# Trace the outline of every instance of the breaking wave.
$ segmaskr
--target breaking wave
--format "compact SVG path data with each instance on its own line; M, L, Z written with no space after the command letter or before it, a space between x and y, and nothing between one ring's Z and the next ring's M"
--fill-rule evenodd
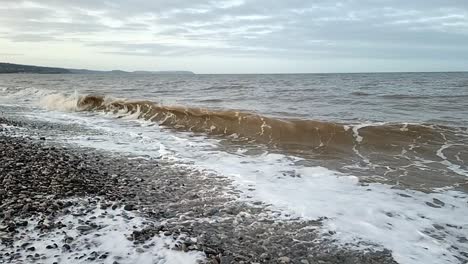
M284 118L275 118L247 112L228 110L215 110L177 106L165 106L149 101L138 101L114 98L97 95L67 96L52 94L42 98L42 104L50 109L72 111L93 111L110 112L122 117L149 120L163 126L185 131L200 132L216 135L234 135L261 143L285 147L296 147L327 151L350 152L355 151L355 146L364 147L371 150L383 151L410 146L415 146L420 153L429 152L435 153L442 146L450 142L456 142L459 138L460 133L467 133L461 128L424 124L392 123L345 124L330 122Z

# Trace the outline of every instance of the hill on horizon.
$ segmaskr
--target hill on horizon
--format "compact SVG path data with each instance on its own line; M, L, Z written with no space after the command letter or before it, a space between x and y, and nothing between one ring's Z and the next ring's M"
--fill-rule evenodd
M27 65L8 63L4 63L0 62L0 74L26 73L45 74L196 74L190 71L135 71L131 72L119 70L105 71L100 71L84 69L72 69L53 67L38 66L32 65Z

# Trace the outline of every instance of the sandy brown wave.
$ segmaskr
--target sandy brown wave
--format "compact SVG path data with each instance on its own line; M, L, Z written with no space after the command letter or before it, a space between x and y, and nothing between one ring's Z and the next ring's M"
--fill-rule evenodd
M371 149L379 150L405 146L417 143L422 152L428 147L432 148L442 145L455 134L450 128L437 126L400 124L388 124L361 126L349 126L338 123L295 119L282 119L267 117L253 113L233 111L216 111L207 109L170 106L162 106L150 101L109 100L102 96L89 95L81 97L78 101L78 109L86 111L101 111L117 113L134 114L139 118L159 123L161 125L176 129L220 135L236 135L263 143L333 150L343 152L349 152L355 145L366 146Z

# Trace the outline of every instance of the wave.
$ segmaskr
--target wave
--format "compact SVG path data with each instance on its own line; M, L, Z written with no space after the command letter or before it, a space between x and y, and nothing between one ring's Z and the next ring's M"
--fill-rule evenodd
M352 92L351 95L360 96L370 96L371 94L364 92L358 91L354 91L356 92Z
M219 85L211 86L201 89L206 91L221 90L235 89L237 90L244 89L248 89L252 88L250 86L246 86L239 84L232 84L228 85Z
M54 94L44 97L41 103L50 109L72 111L97 111L114 113L121 117L142 119L155 122L162 126L184 131L201 132L213 135L233 135L260 143L269 144L276 146L301 148L349 153L355 151L356 146L382 151L389 150L395 147L407 147L415 144L420 152L434 152L448 141L457 142L460 131L466 135L466 131L446 126L424 124L390 123L348 124L310 120L287 118L277 118L265 116L255 113L228 110L220 111L201 108L194 108L178 106L165 106L149 101L135 101L123 99L118 99L97 95L90 95L65 97Z
M199 102L208 103L220 103L225 101L221 99L205 99L203 100L199 100Z
M430 96L426 96L412 95L396 94L392 94L390 95L384 95L380 96L381 98L390 99L429 99L432 97Z

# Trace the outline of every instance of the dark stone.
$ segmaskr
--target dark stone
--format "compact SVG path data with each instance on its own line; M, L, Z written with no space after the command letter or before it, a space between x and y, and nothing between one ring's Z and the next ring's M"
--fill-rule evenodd
M445 203L438 199L434 198L433 199L433 203L438 205L439 206L445 206Z
M220 260L220 264L231 264L235 263L233 258L229 256L221 256Z
M436 205L430 202L426 202L426 206L427 205L434 208L441 208L441 206Z
M76 229L81 232L85 232L93 229L93 227L88 225L84 225L82 226L78 226Z
M128 211L132 211L135 210L135 206L131 204L128 204L124 206L124 210Z
M25 242L27 243L24 243L20 246L23 248L29 247L28 246L32 243Z
M21 222L17 222L16 225L18 227L26 227L28 225L28 221L19 221Z
M34 251L37 249L34 247L31 247L27 248L27 251Z

